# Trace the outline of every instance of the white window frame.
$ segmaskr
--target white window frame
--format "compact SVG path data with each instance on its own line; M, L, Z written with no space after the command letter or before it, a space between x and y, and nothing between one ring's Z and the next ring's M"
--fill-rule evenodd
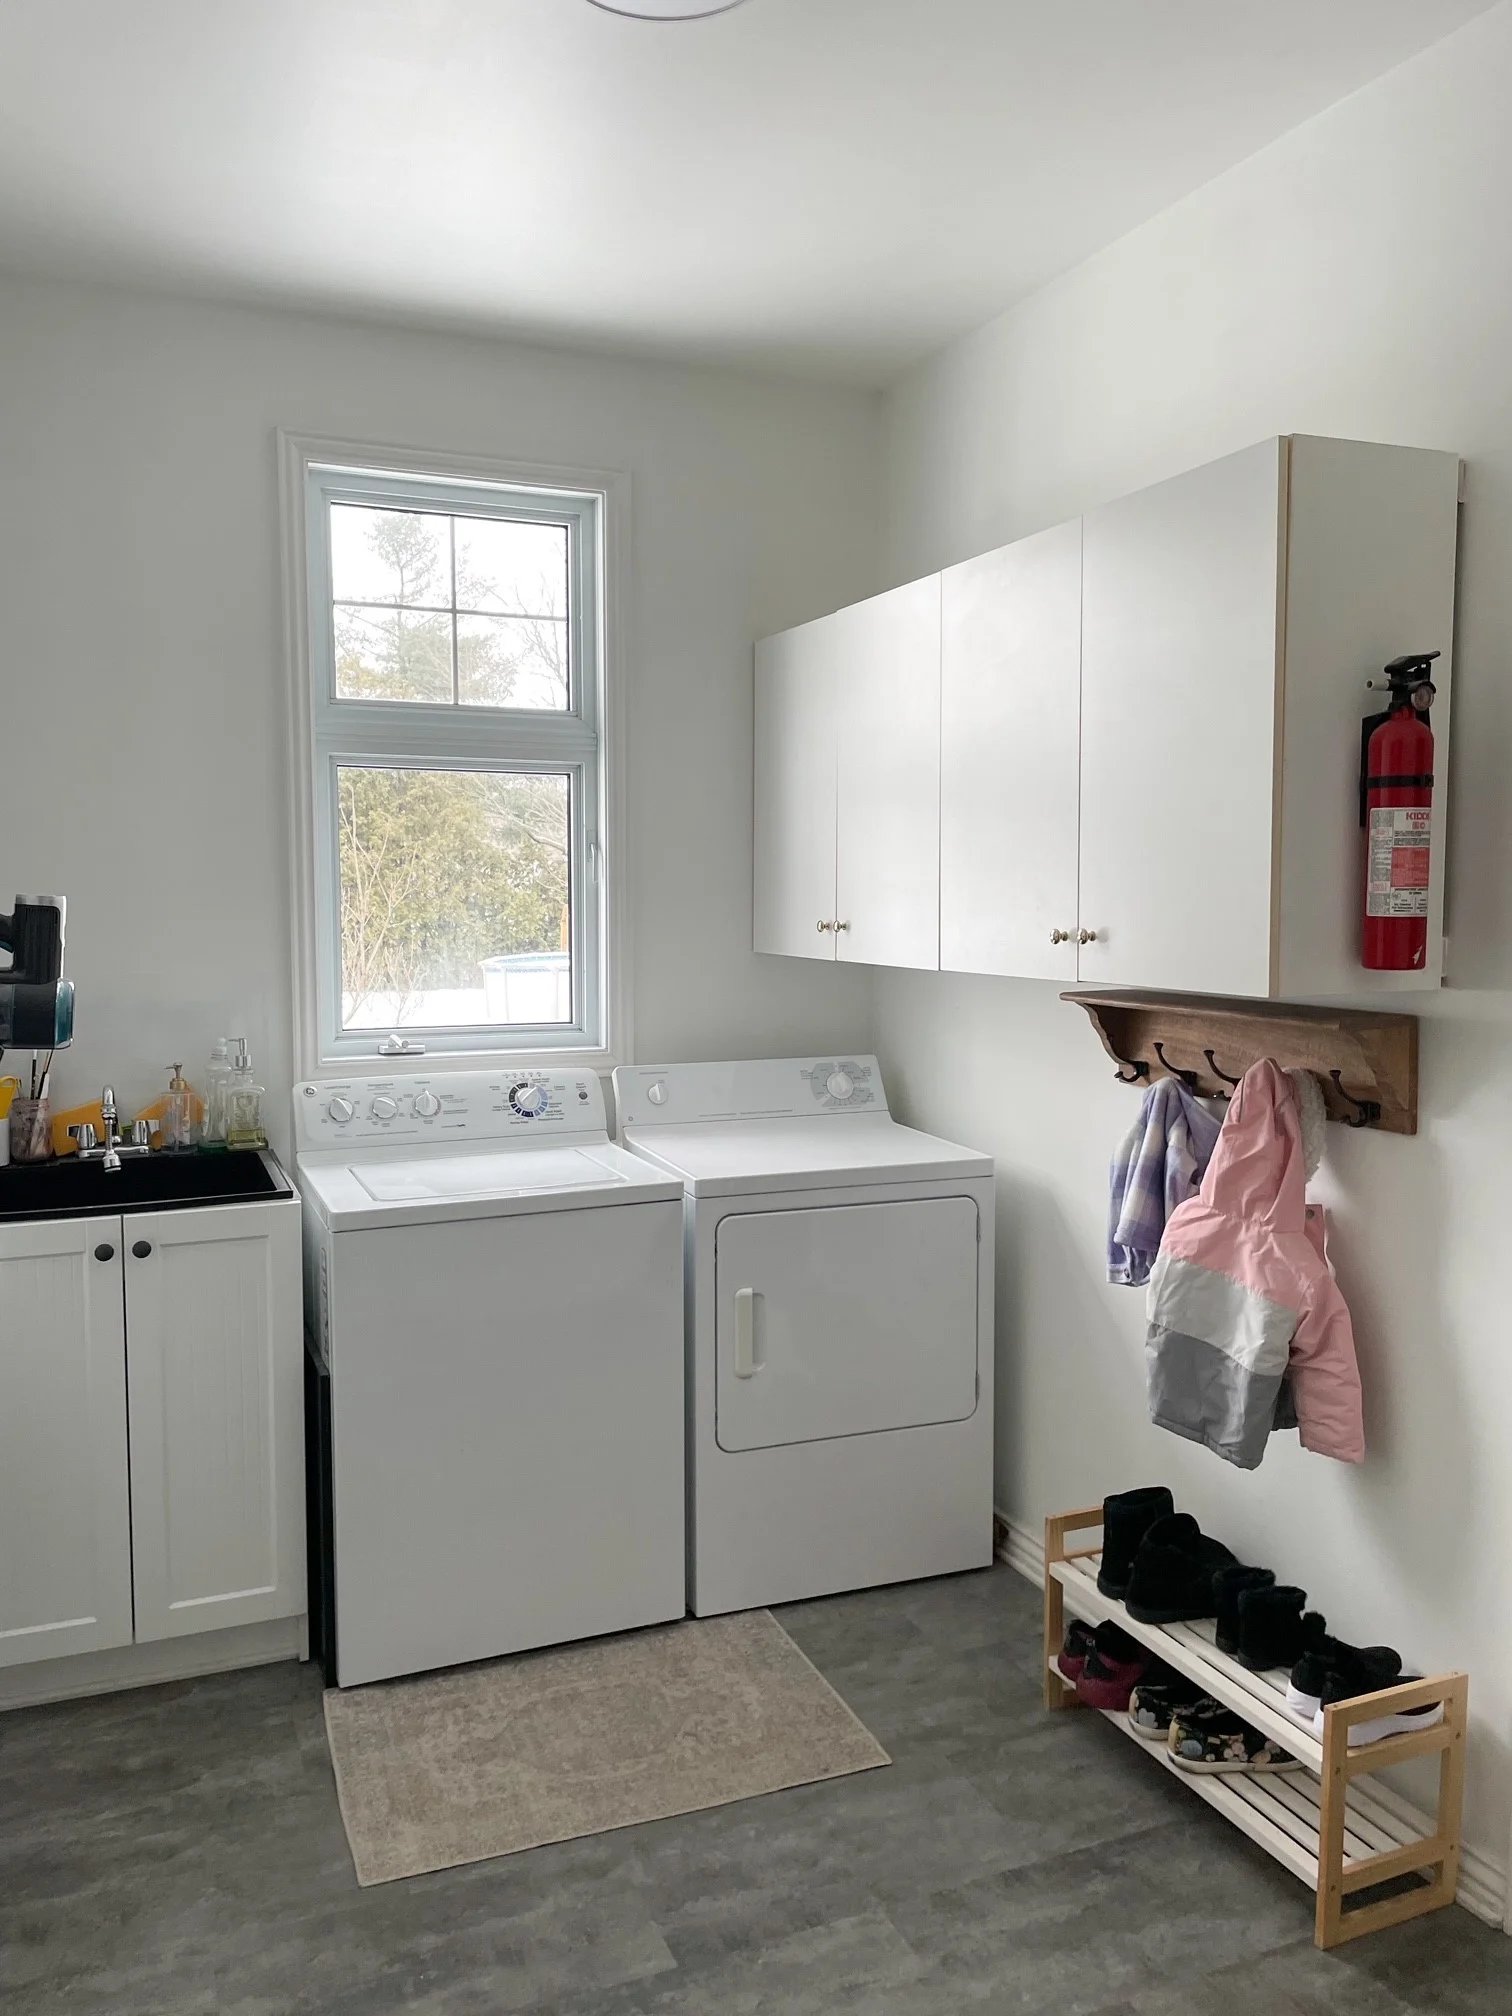
M574 1023L503 1031L498 1027L402 1030L417 1045L412 1068L485 1063L492 1057L529 1068L568 1060L605 1070L631 1056L619 930L624 849L617 630L629 484L618 472L574 470L279 433L290 698L296 1054L304 1078L349 1071L365 1059L377 1064L385 1030L343 1031L341 1024L338 830L334 784L338 765L562 772L573 777L571 847ZM335 693L328 507L332 500L565 522L571 527L570 601L573 688L567 713L338 699ZM406 1059L384 1054L382 1070L405 1069Z

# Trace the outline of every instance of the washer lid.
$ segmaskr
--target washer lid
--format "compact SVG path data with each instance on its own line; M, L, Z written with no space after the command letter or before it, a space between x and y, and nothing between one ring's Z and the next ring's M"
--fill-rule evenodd
M624 1140L636 1153L680 1175L689 1194L700 1197L854 1185L991 1177L994 1165L990 1156L908 1128L881 1114L857 1113L810 1119L786 1119L625 1128Z
M681 1183L609 1142L592 1142L574 1146L453 1148L432 1153L379 1152L341 1156L316 1152L300 1156L297 1166L302 1195L333 1230L512 1215L533 1212L612 1206L679 1198Z
M394 1160L386 1158L354 1159L348 1166L357 1183L375 1201L388 1203L487 1196L502 1197L586 1187L598 1188L622 1184L628 1179L622 1171L610 1169L580 1149L544 1149L536 1151Z

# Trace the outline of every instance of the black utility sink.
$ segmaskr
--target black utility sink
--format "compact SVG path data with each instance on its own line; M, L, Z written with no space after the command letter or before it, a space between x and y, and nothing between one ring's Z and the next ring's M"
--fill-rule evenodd
M107 1172L100 1161L81 1162L75 1155L40 1164L0 1166L0 1222L40 1218L53 1219L115 1214L267 1200L292 1195L291 1184L275 1157L268 1151L242 1150L214 1154L161 1152L123 1158L120 1170Z

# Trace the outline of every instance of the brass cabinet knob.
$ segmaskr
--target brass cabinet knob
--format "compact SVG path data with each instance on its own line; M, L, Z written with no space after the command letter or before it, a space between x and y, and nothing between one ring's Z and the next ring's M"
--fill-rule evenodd
M851 928L850 922L837 920L832 927L836 931L848 932Z
M817 932L822 934L833 929L833 923L822 919L817 921L816 928Z
M1094 930L1080 929L1077 934L1077 942L1082 946L1096 941L1098 933Z
M1070 941L1073 935L1070 931L1058 929L1052 929L1050 936L1050 941L1054 946Z

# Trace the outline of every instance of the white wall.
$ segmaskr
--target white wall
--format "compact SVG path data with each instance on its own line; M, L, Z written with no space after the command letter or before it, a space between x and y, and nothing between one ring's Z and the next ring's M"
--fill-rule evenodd
M70 900L68 968L78 987L78 1043L57 1065L55 1099L73 1102L112 1077L124 1101L143 1102L167 1082L159 1067L182 1056L194 1077L218 1032L245 1029L269 1088L276 1139L286 1139L291 1059L288 830L275 429L631 472L633 606L628 610L630 895L627 918L637 1053L646 1060L821 1049L869 1041L869 977L858 971L755 959L749 948L751 639L872 591L877 547L877 399L872 395L117 292L13 280L0 286L0 892L62 891Z
M1512 8L1503 7L1177 206L910 376L889 399L892 580L933 569L1275 432L1304 431L1457 449L1469 460L1452 780L1449 991L1423 1004L1421 1134L1412 1140L1329 1129L1326 1193L1337 1217L1337 1266L1357 1323L1371 1457L1358 1471L1305 1455L1286 1437L1250 1476L1147 1426L1143 1393L1143 1297L1103 1280L1107 1155L1134 1112L1082 1015L1047 985L890 973L878 982L879 1041L890 1083L916 1121L996 1152L1000 1174L999 1504L1022 1522L1157 1479L1243 1553L1304 1584L1343 1634L1398 1643L1411 1661L1471 1669L1474 1729L1468 1838L1503 1861L1512 1811L1512 1302L1506 1260L1512 1211L1512 696L1508 680L1512 622Z

